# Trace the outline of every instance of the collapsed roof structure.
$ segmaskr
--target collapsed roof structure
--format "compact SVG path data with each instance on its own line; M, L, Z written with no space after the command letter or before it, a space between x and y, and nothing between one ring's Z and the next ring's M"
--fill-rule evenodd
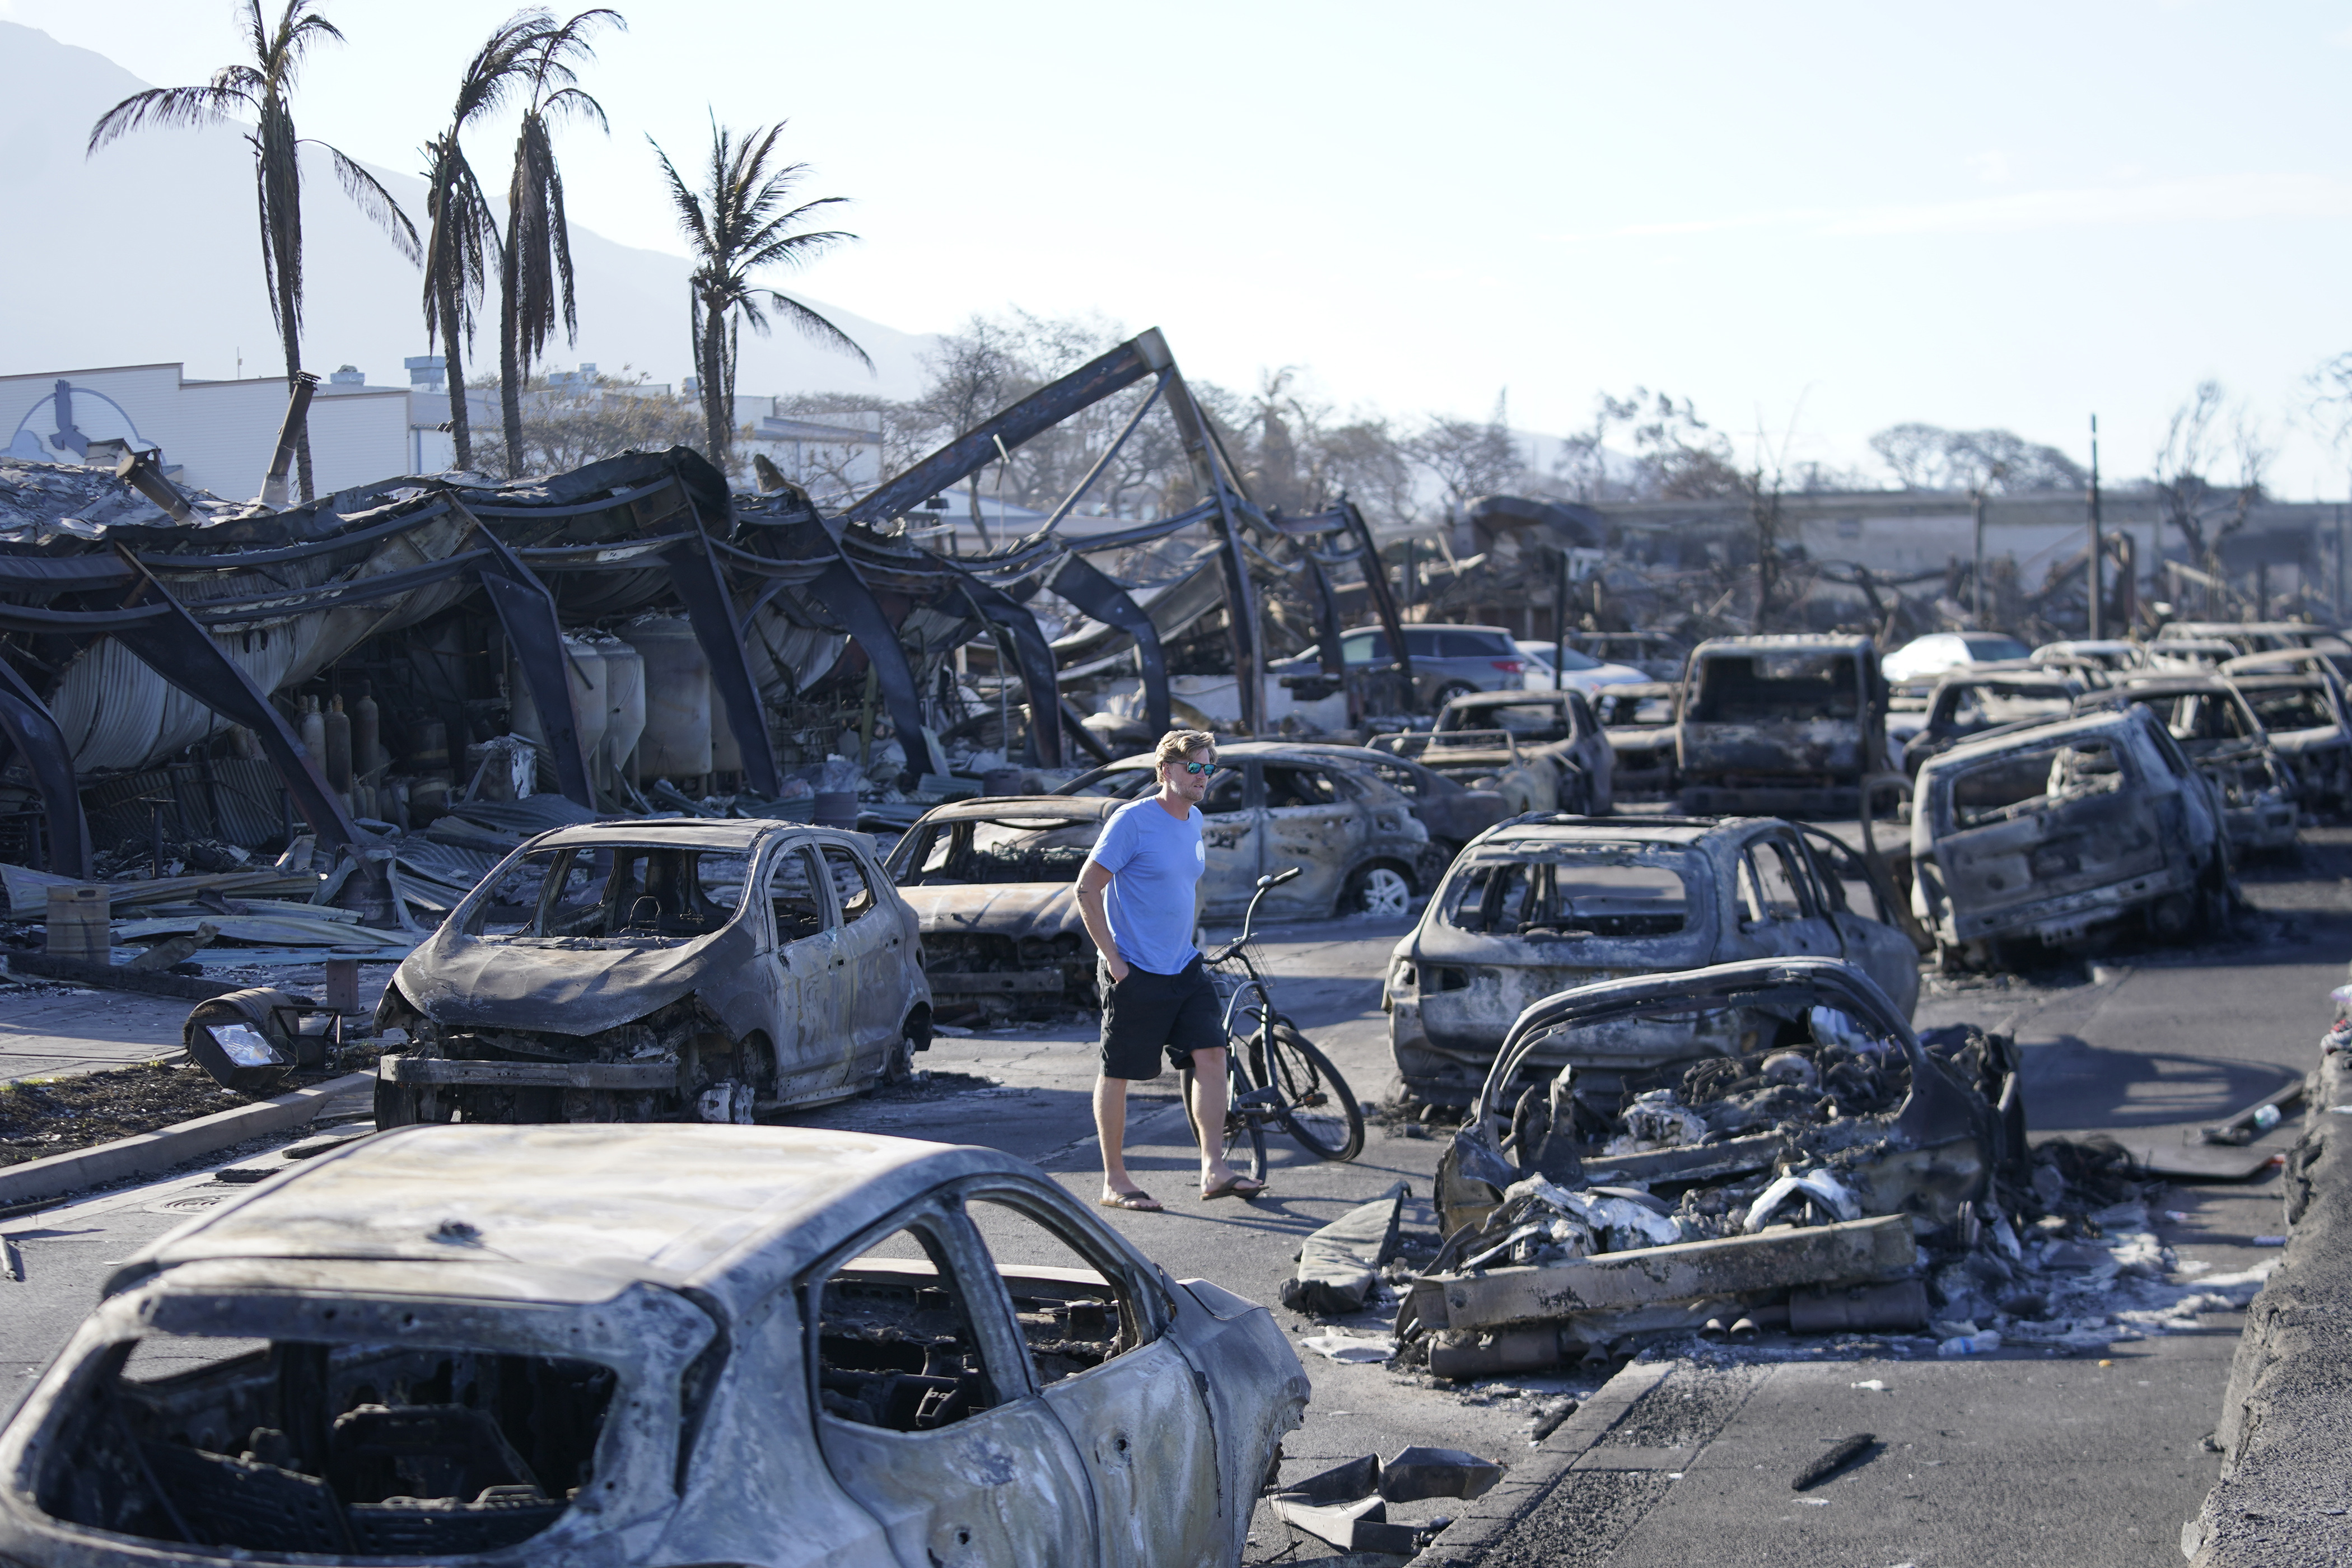
M1336 577L1353 566L1401 650L1401 620L1363 517L1350 502L1299 518L1255 505L1157 331L1146 331L1004 409L830 516L778 477L744 494L692 449L625 454L556 476L492 485L464 474L396 477L299 506L285 506L283 475L310 387L299 384L264 499L246 505L180 491L147 450L115 453L114 471L11 461L0 466L0 731L8 748L0 792L38 810L47 836L27 835L28 856L76 879L91 876L93 840L82 797L93 776L152 768L237 727L319 844L351 858L362 904L385 851L282 709L283 696L392 633L419 638L456 616L501 635L558 790L579 807L598 808L597 762L574 712L566 630L653 610L683 618L709 668L712 733L731 736L746 792L772 800L783 788L772 721L792 703L860 681L910 744L929 729L926 701L946 658L973 637L992 637L1028 700L1030 761L1055 769L1072 742L1100 751L1057 690L1061 670L1133 652L1148 724L1164 729L1171 708L1162 640L1222 607L1246 733L1265 729L1259 601L1267 582L1297 583L1314 610L1328 674L1339 676ZM986 555L943 556L884 528L1071 415L1149 379L1152 387L1094 468L1034 534ZM1170 515L1073 541L1057 531L1153 406L1164 402L1189 458L1197 502ZM1171 538L1189 529L1209 541L1184 575L1142 603L1087 556ZM1028 603L1048 590L1089 619L1050 644ZM463 634L439 639L465 658L483 656Z

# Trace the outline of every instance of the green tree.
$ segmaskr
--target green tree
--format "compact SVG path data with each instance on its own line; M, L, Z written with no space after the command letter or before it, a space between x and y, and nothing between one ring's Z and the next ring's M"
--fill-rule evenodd
M540 29L526 53L522 69L528 94L517 137L508 197L507 226L500 258L500 385L508 477L524 473L521 391L532 362L541 355L561 313L568 341L577 342L576 300L562 180L552 146L553 127L567 118L585 119L608 128L601 104L578 87L574 62L594 57L587 37L600 25L626 26L617 12L599 7Z
M800 300L752 282L752 275L770 267L800 267L854 235L802 227L814 212L846 199L828 196L792 205L792 191L809 172L803 163L768 167L784 124L751 132L740 142L713 119L706 188L698 193L688 186L656 142L654 146L697 266L689 279L692 347L712 463L729 469L740 328L746 321L761 333L769 331L768 310L773 309L809 339L853 356L873 371L871 357L839 328Z
M476 312L501 252L497 217L462 147L462 133L478 120L497 110L508 94L529 79L536 47L554 23L544 10L525 10L502 24L478 50L463 71L448 128L425 145L428 233L425 247L423 306L428 347L437 335L443 345L456 468L469 470L475 467L462 353L472 339Z
M253 157L266 282L274 321L279 332L289 391L300 371L300 334L303 297L299 152L306 140L297 135L289 101L303 57L316 40L344 41L339 30L313 8L318 0L288 0L274 24L264 15L260 0L244 0L241 19L252 58L222 68L205 85L151 89L126 99L103 114L92 128L85 153L92 153L127 132L151 127L202 127L252 119L246 134ZM343 190L413 263L420 258L416 230L389 193L360 165L331 145L313 141L327 155ZM296 456L299 496L307 502L314 493L307 428L299 434Z

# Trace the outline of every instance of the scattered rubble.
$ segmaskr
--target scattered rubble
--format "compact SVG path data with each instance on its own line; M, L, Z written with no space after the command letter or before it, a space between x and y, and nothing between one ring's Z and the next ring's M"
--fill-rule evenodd
M16 1164L163 1129L267 1097L225 1089L192 1064L157 1065L97 1070L56 1079L22 1081L0 1088L0 1165Z

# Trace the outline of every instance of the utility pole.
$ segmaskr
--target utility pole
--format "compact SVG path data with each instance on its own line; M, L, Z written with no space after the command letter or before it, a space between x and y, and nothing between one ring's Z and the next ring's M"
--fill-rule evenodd
M1565 655L1568 645L1567 625L1570 589L1570 552L1566 546L1559 552L1555 600L1555 690L1565 690Z
M1985 573L1985 491L1979 484L1972 492L1972 504L1974 532L1974 563L1972 578L1972 596L1976 629L1990 629L1986 617Z
M2087 565L2088 601L2088 637L2095 641L2103 638L2103 610L2104 584L2101 492L2099 479L2097 421L2094 413L2090 418L2091 447L2089 505L2089 556Z

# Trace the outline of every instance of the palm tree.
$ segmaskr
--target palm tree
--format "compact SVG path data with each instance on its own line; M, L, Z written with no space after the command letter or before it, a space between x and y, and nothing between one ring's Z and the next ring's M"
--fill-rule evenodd
M119 102L94 124L85 153L92 153L123 133L150 126L199 127L236 121L246 114L255 122L246 134L253 154L265 274L274 321L280 334L289 390L300 373L300 320L303 293L299 150L289 101L302 58L312 43L322 38L344 41L338 28L312 9L318 0L288 0L274 26L265 16L260 0L244 0L243 21L253 59L222 68L206 85L148 89ZM413 263L420 254L415 228L390 194L354 161L329 144L310 142L323 148L344 191ZM307 428L297 438L298 478L300 498L308 501L314 492Z
M448 128L425 144L428 234L425 248L423 309L429 346L436 335L443 341L455 467L469 470L474 467L468 407L463 369L463 345L471 342L476 310L500 252L498 220L462 148L461 134L472 122L495 111L529 74L532 50L555 24L545 9L522 10L499 26L475 54L463 73Z
M808 172L801 163L769 171L768 163L784 124L752 132L739 142L714 120L706 191L691 191L656 142L654 146L697 266L689 279L692 346L712 462L725 471L729 468L740 326L747 321L760 333L770 330L766 310L772 307L810 339L850 354L873 371L871 357L842 331L807 305L751 281L751 273L771 266L800 267L854 234L799 228L815 209L846 200L833 196L788 206L791 191Z
M500 335L501 403L509 478L519 477L522 468L521 388L531 362L540 355L561 314L569 341L576 342L576 301L562 182L552 149L552 127L567 116L592 120L600 129L608 127L601 104L577 87L572 61L594 56L587 36L605 21L626 29L618 12L600 7L581 13L561 26L544 27L529 47L523 69L530 93L518 133L508 198L507 227L500 264Z

